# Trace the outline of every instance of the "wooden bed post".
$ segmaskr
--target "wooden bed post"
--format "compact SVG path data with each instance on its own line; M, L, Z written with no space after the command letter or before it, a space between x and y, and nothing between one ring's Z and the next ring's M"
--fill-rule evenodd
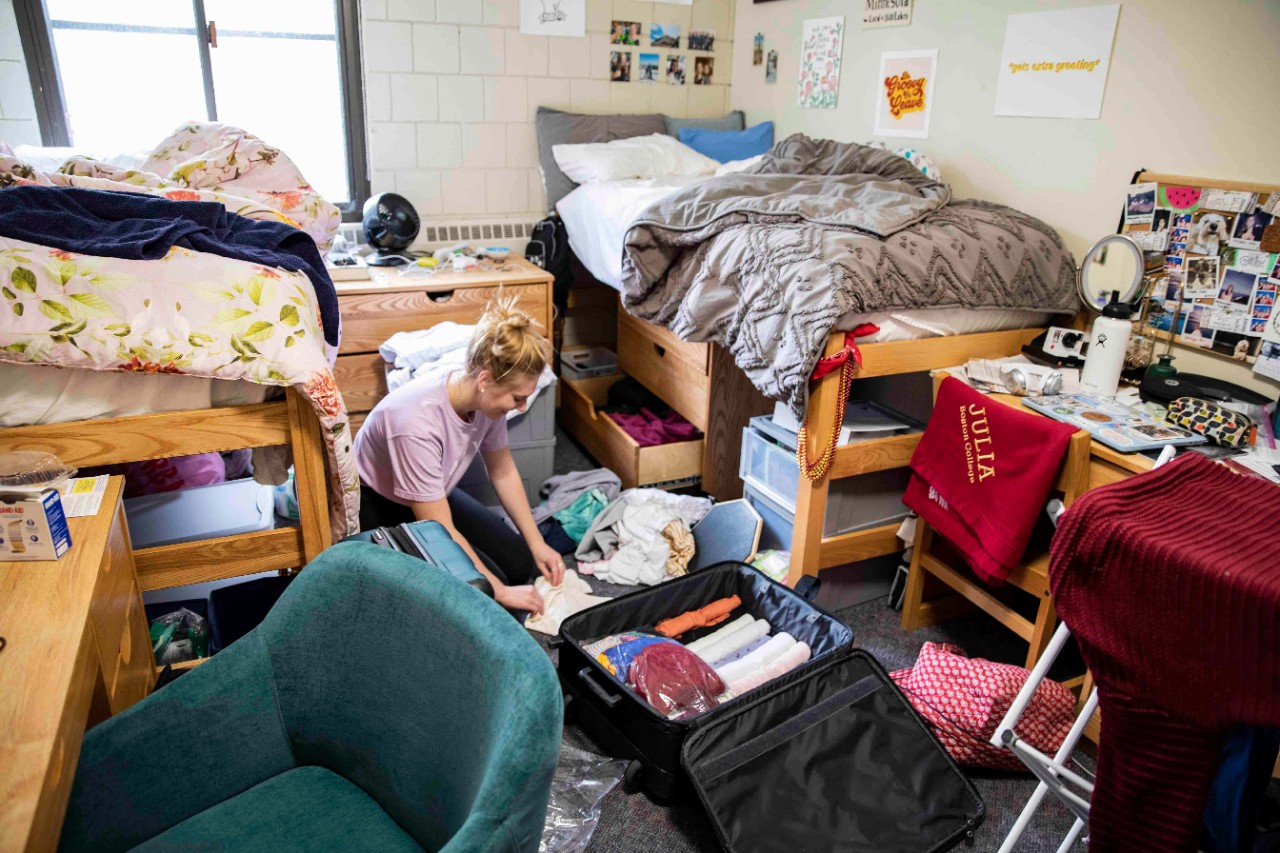
M816 483L800 471L793 531L788 585L794 587L803 574L817 575L820 570L820 560L830 478L829 473ZM838 432L833 434L842 372L837 370L820 379L811 389L806 413L807 435L807 452L809 460L818 460L828 441L838 440Z
M294 467L304 558L308 563L332 543L325 471L325 446L320 433L320 424L309 402L302 399L293 388L287 390L290 442Z

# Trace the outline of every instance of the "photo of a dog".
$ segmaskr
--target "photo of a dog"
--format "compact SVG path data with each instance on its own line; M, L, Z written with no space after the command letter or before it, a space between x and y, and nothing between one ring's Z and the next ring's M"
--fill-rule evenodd
M1192 253L1218 256L1222 241L1227 239L1230 232L1230 224L1228 219L1225 215L1216 213L1197 213L1195 218L1190 228L1188 251Z

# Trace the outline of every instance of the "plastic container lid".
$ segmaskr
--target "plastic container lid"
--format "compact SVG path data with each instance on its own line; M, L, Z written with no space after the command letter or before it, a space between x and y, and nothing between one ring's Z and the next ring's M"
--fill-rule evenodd
M67 480L75 476L77 469L64 463L57 457L48 453L37 451L12 451L0 453L0 487L46 488L51 487L57 488Z

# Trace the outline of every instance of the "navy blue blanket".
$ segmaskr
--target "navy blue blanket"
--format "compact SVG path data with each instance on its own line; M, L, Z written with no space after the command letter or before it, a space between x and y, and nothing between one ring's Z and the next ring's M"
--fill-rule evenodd
M339 313L336 291L312 236L283 222L249 219L230 212L219 202L177 201L150 195L66 187L20 186L0 191L0 236L81 254L137 260L161 259L175 246L272 267L304 272L313 284L321 314L325 340L335 347L339 342Z

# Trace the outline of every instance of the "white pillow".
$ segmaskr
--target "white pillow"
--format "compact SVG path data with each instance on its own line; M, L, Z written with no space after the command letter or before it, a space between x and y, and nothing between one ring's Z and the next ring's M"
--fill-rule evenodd
M765 154L761 154L753 157L739 160L730 161L719 165L715 172L716 177L744 171L755 166L764 159Z
M648 136L634 137L603 143L569 144L553 145L552 152L558 166L574 182L580 184L639 178L712 175L720 164L666 134L656 133Z

